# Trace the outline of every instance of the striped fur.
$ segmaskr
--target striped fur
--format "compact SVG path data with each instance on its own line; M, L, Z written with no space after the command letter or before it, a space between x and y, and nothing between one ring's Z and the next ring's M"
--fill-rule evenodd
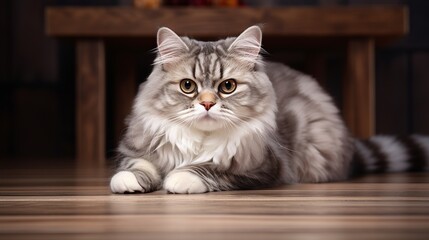
M112 177L110 185L114 193L134 192L150 192L163 188L172 193L197 193L216 191L259 188L287 183L340 181L359 173L428 170L429 142L428 137L416 136L401 139L385 136L377 136L365 141L358 141L351 138L331 97L311 77L289 68L283 64L264 61L260 55L262 34L259 27L253 26L244 31L240 36L212 42L203 42L179 36L169 29L161 28L158 32L158 55L154 62L154 68L146 82L142 84L135 100L132 112L127 121L128 128L118 148L120 161L117 173ZM236 90L230 93L219 92L219 87L224 80L236 80ZM194 81L196 92L181 91L180 83L184 79ZM211 108L207 109L201 104L202 95L210 95Z
M352 170L352 175L357 175L365 173L382 172L394 172L417 171L425 171L429 170L429 136L415 135L405 137L385 136L381 135L379 136L375 136L367 140L355 140L356 150L354 160L354 167Z
M118 173L112 178L111 183L111 188L113 192L151 192L157 190L161 187L161 177L158 170L155 165L148 161L143 159L138 159L128 158L124 157L126 158L121 159L121 163L118 169ZM131 182L131 185L126 183Z

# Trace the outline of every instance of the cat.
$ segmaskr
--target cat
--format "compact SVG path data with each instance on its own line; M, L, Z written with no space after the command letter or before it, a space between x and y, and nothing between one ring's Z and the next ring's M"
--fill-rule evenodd
M128 128L118 148L120 162L116 174L111 178L110 186L113 193L151 192L163 188L170 193L201 193L215 191L264 188L282 184L328 182L345 180L358 171L374 172L383 171L427 170L429 154L429 137L415 135L402 139L386 136L376 136L366 141L359 141L352 138L331 98L314 79L279 63L265 61L261 56L262 30L257 26L251 26L235 38L228 38L214 42L204 42L179 36L167 27L159 28L157 35L157 54L153 69L146 82L142 83L127 122Z

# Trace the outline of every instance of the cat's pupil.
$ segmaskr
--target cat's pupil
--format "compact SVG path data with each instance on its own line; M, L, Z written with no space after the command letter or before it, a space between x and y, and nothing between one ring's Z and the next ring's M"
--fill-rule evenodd
M232 85L230 81L226 81L225 80L224 85L227 90L230 90L232 87Z
M185 88L189 90L192 86L192 83L188 80L186 80L184 86Z

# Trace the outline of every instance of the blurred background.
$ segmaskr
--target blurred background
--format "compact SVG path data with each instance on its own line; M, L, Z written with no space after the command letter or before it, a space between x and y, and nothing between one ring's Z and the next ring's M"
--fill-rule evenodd
M44 27L44 9L48 6L132 6L132 0L2 0L0 4L0 156L1 162L23 161L31 157L31 163L35 164L34 158L41 162L56 162L58 158L71 162L75 154L75 48L72 41L51 38L46 35ZM240 1L241 5L264 7L283 6L352 6L385 4L389 5L402 4L408 6L410 14L410 28L409 35L385 46L376 48L376 132L380 134L403 134L418 133L429 134L429 64L429 1L424 0L273 0L271 1ZM269 40L263 47L270 53L265 57L269 59L282 61L304 72L311 74L315 71L320 71L317 66L308 64L308 59L317 58L326 66L321 77L325 88L334 95L337 105L341 106L340 81L343 76L344 54L334 49L297 49L279 45L269 46ZM107 127L107 155L112 157L118 139L113 130L111 105L114 100L112 93L113 59L108 57L116 51L114 47L106 49L107 59L107 107L106 111ZM138 83L142 82L151 70L151 62L155 56L151 51L155 46L155 38L150 38L138 48ZM165 1L171 5L183 5L181 1ZM197 5L204 5L209 1L191 1Z

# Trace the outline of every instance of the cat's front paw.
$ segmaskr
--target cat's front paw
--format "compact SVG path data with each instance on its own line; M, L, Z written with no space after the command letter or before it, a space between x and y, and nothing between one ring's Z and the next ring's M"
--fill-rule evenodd
M189 172L184 171L182 172L178 172L172 173L168 175L164 182L164 187L168 192L173 193L186 193L190 194L195 193L203 193L208 191L207 187L203 182L201 178L194 174Z
M123 193L130 192L128 193L139 192L144 192L144 191L143 187L139 184L137 179L135 175L130 171L120 171L113 176L110 183L111 191L114 193Z

